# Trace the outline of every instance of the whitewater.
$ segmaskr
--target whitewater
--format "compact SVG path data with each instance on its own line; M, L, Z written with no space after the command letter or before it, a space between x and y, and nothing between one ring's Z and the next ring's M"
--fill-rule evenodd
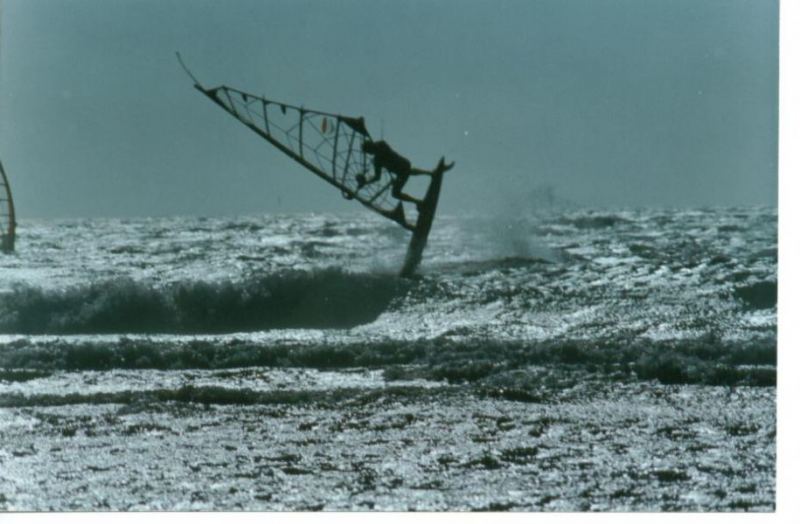
M398 278L409 234L383 219L363 213L119 219L20 220L16 253L0 257L0 510L512 510L773 511L775 506L775 401L777 261L777 210L770 207L694 209L552 210L517 216L442 216L437 218L417 277Z

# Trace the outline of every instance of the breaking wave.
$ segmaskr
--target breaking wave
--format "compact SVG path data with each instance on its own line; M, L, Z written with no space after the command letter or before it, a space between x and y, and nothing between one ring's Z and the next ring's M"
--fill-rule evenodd
M346 273L336 268L313 271L289 271L253 277L242 282L180 282L161 287L129 279L106 281L60 290L49 290L28 286L19 286L0 298L0 334L43 334L180 333L211 334L286 328L347 328L373 321L388 308L393 299L403 295L408 287L406 282L392 275Z

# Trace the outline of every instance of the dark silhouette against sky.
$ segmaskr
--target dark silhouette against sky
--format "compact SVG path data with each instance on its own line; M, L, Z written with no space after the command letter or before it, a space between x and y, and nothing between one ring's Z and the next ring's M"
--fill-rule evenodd
M205 85L225 84L311 108L365 117L370 130L420 167L431 169L442 154L457 163L445 182L441 208L443 212L509 210L524 212L531 190L550 183L560 195L589 207L775 205L777 192L778 1L716 0L577 0L462 1L154 0L3 0L0 42L0 154L14 186L20 217L135 216L186 214L208 215L304 211L354 210L358 208L197 94L174 57L177 50Z

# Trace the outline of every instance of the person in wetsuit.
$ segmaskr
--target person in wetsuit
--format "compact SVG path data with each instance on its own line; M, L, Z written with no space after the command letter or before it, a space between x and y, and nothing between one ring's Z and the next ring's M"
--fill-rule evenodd
M373 174L370 178L360 175L356 177L359 189L365 185L375 182L380 178L382 170L385 169L394 175L392 182L392 195L395 199L411 202L420 205L422 201L407 194L402 191L410 176L424 174L432 175L431 171L414 168L409 160L393 150L386 142L382 140L375 142L367 139L362 144L362 150L372 156Z

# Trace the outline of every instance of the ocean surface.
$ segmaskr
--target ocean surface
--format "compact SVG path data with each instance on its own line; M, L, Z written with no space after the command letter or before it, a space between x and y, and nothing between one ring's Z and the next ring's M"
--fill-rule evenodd
M0 510L180 509L356 510L774 510L777 218L775 208L555 210L515 217L439 216L416 278L398 278L409 234L388 221L366 214L293 214L217 218L179 217L132 219L20 220L16 253L0 257Z

